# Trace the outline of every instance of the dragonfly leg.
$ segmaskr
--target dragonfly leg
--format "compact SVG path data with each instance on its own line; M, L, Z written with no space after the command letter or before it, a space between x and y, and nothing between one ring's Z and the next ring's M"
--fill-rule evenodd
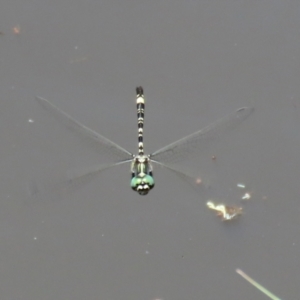
M150 176L153 177L153 167L149 159L148 162L148 171Z

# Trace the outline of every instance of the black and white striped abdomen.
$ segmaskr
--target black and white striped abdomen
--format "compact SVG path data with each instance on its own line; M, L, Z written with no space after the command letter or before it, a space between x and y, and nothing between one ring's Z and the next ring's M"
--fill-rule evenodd
M143 136L144 118L145 100L143 90L143 89L141 86L136 88L136 93L137 97L136 101L137 105L137 109L138 127L138 141L139 155L143 155L144 153Z

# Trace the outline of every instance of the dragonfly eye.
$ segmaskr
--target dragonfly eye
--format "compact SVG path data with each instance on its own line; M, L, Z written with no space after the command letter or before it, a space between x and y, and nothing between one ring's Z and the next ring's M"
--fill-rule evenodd
M133 177L131 181L131 188L135 191L136 191L141 195L146 195L149 191L149 190L153 188L155 184L154 181L153 177L149 175L146 175L142 177Z
M153 177L149 175L147 175L143 177L143 180L144 184L148 185L151 190L154 186L155 185Z
M142 180L141 178L137 177L133 177L131 180L131 188L136 191L137 191L138 186L141 184Z

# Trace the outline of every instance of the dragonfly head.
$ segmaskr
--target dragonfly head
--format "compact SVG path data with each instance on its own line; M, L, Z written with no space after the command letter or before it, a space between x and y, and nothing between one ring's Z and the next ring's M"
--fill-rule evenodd
M147 195L150 190L155 186L153 177L148 174L141 177L142 176L136 176L132 178L131 183L131 187L133 190L137 192L141 195Z

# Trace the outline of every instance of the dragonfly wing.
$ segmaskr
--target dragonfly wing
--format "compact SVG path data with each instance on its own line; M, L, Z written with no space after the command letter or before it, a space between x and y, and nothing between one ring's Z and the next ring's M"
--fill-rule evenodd
M131 159L130 160L126 160L115 163L109 164L105 164L97 165L86 168L77 169L73 170L69 170L67 174L68 181L74 183L78 182L83 181L87 178L93 178L101 172L112 167L113 167L133 161Z
M83 137L84 137L92 141L96 142L98 150L104 150L108 154L117 158L121 160L125 160L133 157L133 154L128 151L117 144L77 121L69 115L47 100L40 97L36 97L37 102L46 110L50 112L57 120L65 125L69 129Z
M30 200L27 202L37 202L43 199L60 200L66 195L80 188L94 179L103 171L110 168L126 163L131 162L131 158L130 160L121 161L116 163L108 164L100 164L86 168L77 169L68 171L66 175L62 177L58 178L51 182L47 181L43 180L32 181L28 187L29 195Z
M158 150L151 154L150 158L158 161L169 162L173 162L181 158L185 158L187 154L195 152L195 150L201 150L201 148L206 146L208 141L217 139L217 138L222 136L226 131L229 131L234 128L248 117L254 110L254 108L243 107L237 110L202 129L189 135Z
M179 177L189 184L198 192L199 192L199 190L203 191L207 191L211 187L210 186L209 182L203 182L201 178L196 175L196 174L191 172L191 170L187 170L180 167L180 168L173 165L161 163L161 162L153 160L150 161L158 165L163 168L165 168L172 172Z

